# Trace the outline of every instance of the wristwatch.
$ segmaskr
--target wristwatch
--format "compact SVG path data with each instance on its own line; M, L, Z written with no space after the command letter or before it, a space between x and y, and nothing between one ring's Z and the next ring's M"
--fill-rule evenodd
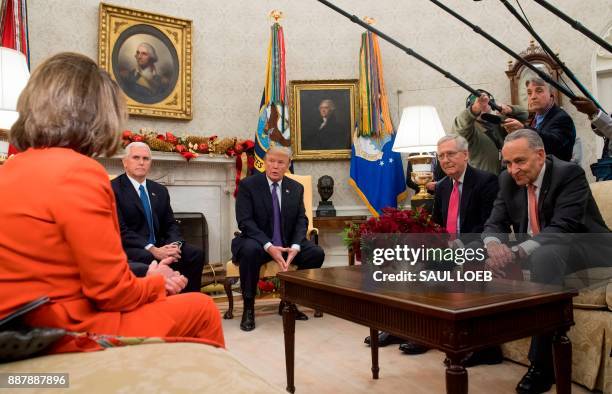
M520 259L520 247L517 245L511 247L511 251L514 259L516 260Z

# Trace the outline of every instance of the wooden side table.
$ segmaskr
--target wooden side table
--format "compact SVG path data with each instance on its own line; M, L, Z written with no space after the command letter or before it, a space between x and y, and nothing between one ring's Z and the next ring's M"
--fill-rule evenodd
M341 231L346 227L352 224L359 224L364 222L367 220L367 216L363 215L355 215L351 216L346 216L324 217L313 217L313 226L319 229L330 230L334 230ZM353 251L348 251L348 265L355 265L355 256Z

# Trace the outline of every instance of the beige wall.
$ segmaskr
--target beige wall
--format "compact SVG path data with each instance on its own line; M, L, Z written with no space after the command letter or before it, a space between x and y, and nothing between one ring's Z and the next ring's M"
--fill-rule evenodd
M194 20L193 90L194 118L190 123L136 118L129 120L129 128L149 127L181 133L229 136L253 138L264 75L269 29L268 13L272 9L281 9L286 16L282 23L285 29L288 79L319 79L356 78L361 28L314 0L178 0L113 0L113 4ZM427 0L398 1L394 0L335 0L337 5L359 16L371 16L377 19L376 27L447 69L474 87L489 90L501 103L509 100L509 84L505 72L510 57ZM34 67L48 56L61 51L75 51L97 58L98 0L29 0L31 57ZM466 92L447 79L383 41L381 45L386 81L393 117L397 122L397 89L403 90L398 106L431 104L436 106L447 131L456 113L463 108ZM522 5L536 28L587 87L593 86L595 44L534 2L523 0ZM498 1L447 0L447 4L518 52L527 47L530 37ZM330 162L300 162L295 165L298 172L313 174L315 181L320 175L328 174L336 178L336 191L332 199L338 208L363 206L347 184L349 161ZM612 0L557 0L553 3L600 35L612 22ZM575 119L584 147L585 167L597 157L596 142L585 118L566 106Z

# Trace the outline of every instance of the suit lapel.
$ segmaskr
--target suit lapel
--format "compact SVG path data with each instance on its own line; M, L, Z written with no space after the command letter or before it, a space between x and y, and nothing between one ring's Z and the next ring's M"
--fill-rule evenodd
M555 105L553 105L549 111L546 114L544 118L540 124L538 128L538 130L539 130L543 129L546 124L552 119L557 112L558 111L558 107Z
M136 205L137 209L140 211L143 216L145 215L144 208L140 199L140 198L133 185L127 176L128 175L122 174L121 184L123 191L129 200L131 200L134 205Z
M289 217L288 214L289 210L290 200L292 196L293 189L289 187L289 183L286 179L284 176L281 185L281 221L282 235L284 239L286 232L287 234L286 227L286 221L285 219Z
M260 175L259 187L263 200L264 205L267 212L267 215L270 219L270 223L272 223L273 213L271 190L266 177L265 173Z
M468 204L471 197L474 181L475 183L473 171L469 165L468 165L465 173L464 180L460 197L460 225L462 228L466 221Z
M513 204L516 209L516 212L520 215L518 220L520 224L519 226L518 233L526 233L528 225L528 209L527 188L523 186L519 188L517 185L517 191L514 195L513 200ZM515 232L517 231L515 228ZM510 207L507 208L510 209Z
M154 225L154 230L156 234L158 233L160 228L158 215L155 213L160 212L159 205L159 197L154 191L155 188L149 180L146 180L146 185L152 212L153 223Z
M540 191L538 198L538 215L540 227L542 228L545 226L545 222L542 208L551 184L552 171L553 164L552 160L546 159L546 168L543 179Z
M441 197L440 201L442 201L441 208L442 221L444 222L442 224L445 228L446 226L448 212L448 208L450 200L450 195L452 191L452 180L447 176L441 181L440 188L440 193Z

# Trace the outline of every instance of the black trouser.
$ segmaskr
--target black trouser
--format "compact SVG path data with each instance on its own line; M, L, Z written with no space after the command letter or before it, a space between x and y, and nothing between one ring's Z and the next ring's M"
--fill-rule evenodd
M182 293L191 292L200 292L201 288L201 279L204 262L202 249L196 247L190 244L184 243L181 249L181 260L170 265L171 268L187 278L188 282ZM135 261L149 265L155 258L150 252L144 249L129 248L125 250L130 260ZM138 277L140 273L134 272Z
M262 245L254 239L248 238L244 238L236 256L239 266L241 287L243 294L243 298L253 299L256 294L257 285L261 266L272 259L270 255L264 250ZM298 269L303 269L320 268L323 263L325 255L323 249L311 242L305 239L300 246L301 250L295 257L291 264L297 265Z

